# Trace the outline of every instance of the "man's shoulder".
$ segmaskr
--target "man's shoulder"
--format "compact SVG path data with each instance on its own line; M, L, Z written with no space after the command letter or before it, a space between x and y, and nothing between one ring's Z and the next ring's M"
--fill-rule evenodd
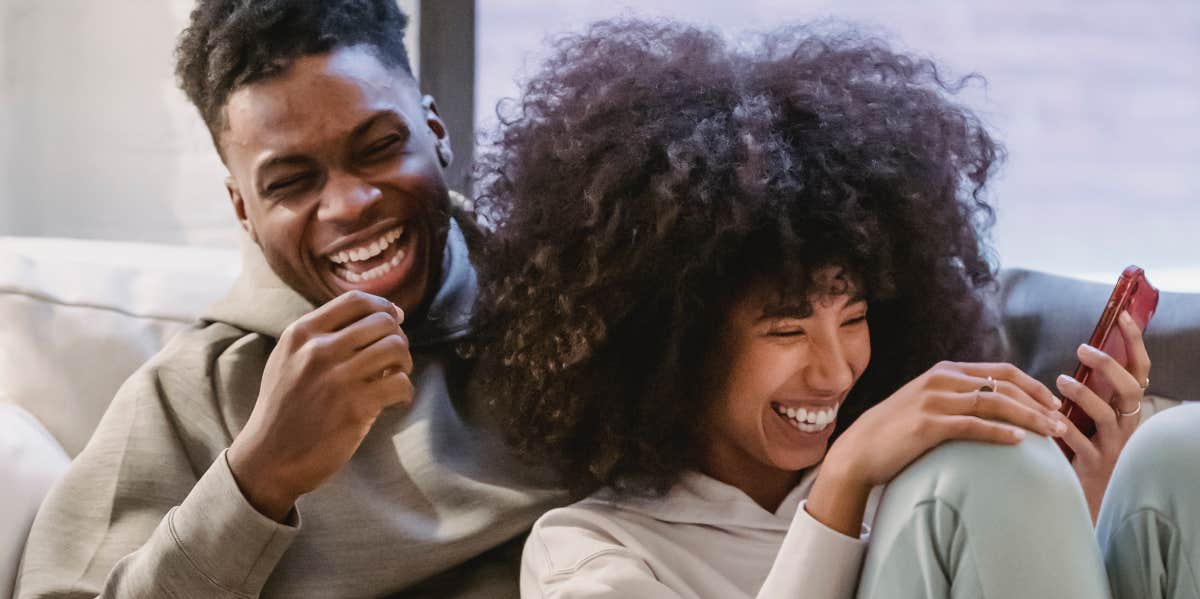
M209 412L222 410L221 404L231 401L245 402L244 394L251 393L250 404L257 391L266 359L275 343L273 338L221 322L197 321L174 335L163 348L127 379L114 401L152 401L173 406L173 412L202 410Z

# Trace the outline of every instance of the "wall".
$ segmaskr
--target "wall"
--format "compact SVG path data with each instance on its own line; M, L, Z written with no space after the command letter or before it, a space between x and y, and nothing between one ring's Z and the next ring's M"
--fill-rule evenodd
M238 231L223 183L226 175L199 115L175 84L173 52L179 31L185 26L193 0L0 0L0 235L48 236L113 239L236 247ZM416 37L416 18L409 34L410 50ZM417 0L401 0L402 7L415 8Z
M1022 266L1112 280L1128 262L1138 263L1173 287L1200 290L1200 253L1193 235L1200 224L1200 6L1196 0L1094 0L922 0L904 3L885 0L652 0L599 3L582 0L490 0L479 4L478 124L482 132L492 127L495 102L518 91L516 81L536 66L546 35L583 26L589 20L623 14L669 17L714 26L731 35L822 17L849 19L886 34L901 47L933 57L957 74L978 70L990 84L965 95L1009 149L1009 158L991 190L999 214L994 239L1002 266ZM1108 233L1098 241L1095 230Z

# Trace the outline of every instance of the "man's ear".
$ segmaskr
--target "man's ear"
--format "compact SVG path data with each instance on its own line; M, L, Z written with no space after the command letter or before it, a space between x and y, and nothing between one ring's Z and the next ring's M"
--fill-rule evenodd
M258 239L252 223L246 213L244 200L233 177L232 176L225 178L225 185L235 212L236 217L242 227L257 245Z
M453 161L453 152L451 148L449 134L438 112L434 98L429 95L423 95L422 102L426 123L435 138L435 149L442 167L447 168Z

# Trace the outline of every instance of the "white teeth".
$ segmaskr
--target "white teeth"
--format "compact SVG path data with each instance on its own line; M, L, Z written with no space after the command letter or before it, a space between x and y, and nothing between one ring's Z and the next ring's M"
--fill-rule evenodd
M333 262L340 265L352 261L363 261L377 256L403 235L404 227L398 227L383 234L379 238L359 247L341 251L328 257Z
M375 267L362 273L356 273L346 270L342 270L339 274L348 281L355 283L372 280L385 274L400 264L406 254L403 249L399 249L395 255L385 263Z
M840 405L836 405L831 408L810 410L803 408L784 407L775 403L774 408L776 412L783 416L794 426L798 429L805 432L816 432L824 429L830 424L836 421L837 412Z

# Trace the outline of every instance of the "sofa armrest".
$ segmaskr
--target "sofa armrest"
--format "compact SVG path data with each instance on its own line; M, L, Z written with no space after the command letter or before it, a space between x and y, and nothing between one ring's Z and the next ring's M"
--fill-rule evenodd
M42 500L51 487L65 471L69 463L66 453L53 437L32 415L15 405L0 402L0 483L5 488L0 494L0 597L8 597L12 594L19 563L30 527Z

